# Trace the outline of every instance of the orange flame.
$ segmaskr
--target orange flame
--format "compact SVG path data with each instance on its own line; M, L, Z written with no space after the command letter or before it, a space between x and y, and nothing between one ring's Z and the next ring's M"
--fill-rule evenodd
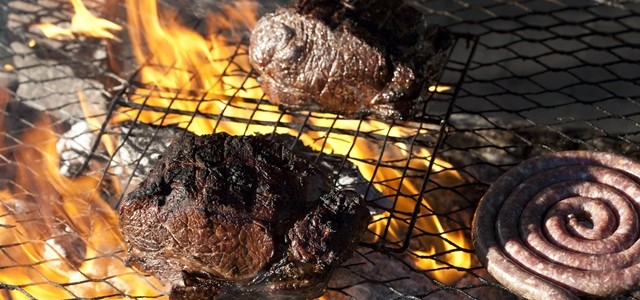
M366 180L375 182L374 187L391 200L396 194L394 217L388 212L375 216L369 228L372 233L365 238L372 243L384 235L387 242L397 242L409 233L406 219L397 214L411 215L417 203L421 207L414 231L439 234L440 238L420 236L410 247L410 252L418 254L408 258L418 269L433 272L435 278L448 284L463 276L455 268L468 268L471 263L470 253L463 251L470 246L467 239L460 231L446 232L437 216L431 213L429 194L420 195L421 175L428 171L431 155L428 147L372 140L343 132L357 132L404 139L429 132L419 124L407 122L394 125L374 120L350 120L331 114L318 113L308 114L284 114L275 106L246 99L261 99L264 95L255 79L246 76L250 69L246 44L229 38L235 37L217 33L233 27L227 21L251 28L257 19L256 6L250 4L222 8L223 17L208 18L209 31L206 37L176 21L176 12L169 10L159 11L155 0L127 0L129 29L135 55L141 68L140 74L141 82L150 88L137 88L129 98L139 109L123 109L110 121L115 123L131 120L157 125L176 125L198 134L225 132L234 135L280 133L298 136L301 141L315 150L333 154L348 155ZM436 158L429 190L434 184L453 187L465 181L448 163ZM433 92L444 92L452 87L440 85L428 88ZM300 131L294 126L274 126L273 124L308 124ZM372 164L380 159L385 164ZM413 170L403 175L404 169ZM446 255L433 256L444 251Z
M71 28L65 28L49 23L34 24L33 28L40 30L45 37L57 40L70 40L75 39L76 36L83 36L97 38L103 38L117 40L117 37L111 32L123 30L121 26L105 19L94 16L85 6L81 0L70 0L73 6L75 13L71 21Z
M133 47L133 53L142 67L139 78L144 85L158 87L154 89L137 89L130 98L133 103L146 106L165 108L186 112L195 112L220 113L225 110L226 101L217 100L238 97L258 99L262 96L261 90L256 88L258 84L255 80L246 76L250 72L246 46L236 46L238 42L230 43L225 35L220 33L230 24L209 22L209 33L206 38L199 33L182 25L177 20L177 13L172 10L159 11L155 1L145 1L127 0L129 33ZM188 116L148 111L139 117L141 121L157 125L178 124L185 127L192 122L199 123L196 126L209 131L213 129L207 121L201 122L200 118L193 119ZM238 17L238 22L251 27L255 22L256 4L250 1L242 8L247 9L247 14L230 14ZM122 121L137 117L137 111L126 111L115 120ZM238 114L248 118L252 112L238 110ZM223 7L228 12L239 7L230 4Z
M464 236L461 231L453 233L442 233L442 237L452 242L446 242L442 247L437 247L433 244L427 251L423 250L414 250L415 258L414 264L417 268L431 273L434 278L445 284L451 284L464 275L466 271L460 271L470 267L471 254L460 250L470 249L467 240Z
M50 23L38 23L40 24L35 24L31 27L40 30L43 35L48 38L56 40L71 40L75 38L74 34L70 29L61 27Z
M348 156L368 181L384 196L394 200L394 213L386 212L374 216L366 241L375 242L382 236L390 243L400 242L406 234L415 236L423 232L435 233L439 238L419 236L412 240L408 257L417 269L429 272L441 282L450 283L463 276L457 269L469 268L468 240L460 231L448 232L431 210L429 194L421 194L421 176L414 176L428 171L431 154L426 146L376 140L345 133L354 131L405 140L428 132L421 125L407 122L396 125L373 120L350 120L331 114L283 114L276 106L250 100L261 99L265 96L254 78L246 76L250 71L246 45L235 35L238 24L251 29L258 17L255 1L236 1L222 6L222 14L211 13L206 37L178 22L176 11L159 11L155 0L127 0L129 31L134 54L141 68L140 81L146 88L137 88L128 99L141 109L122 109L110 122L117 123L133 119L156 125L177 125L198 134L223 131L231 134L282 133L298 136L303 143L318 151ZM159 297L165 290L158 282L124 266L122 259L125 250L115 214L100 195L104 182L101 178L86 176L71 179L60 175L55 145L57 138L50 122L43 113L35 126L22 135L18 145L6 144L4 127L0 131L0 156L10 153L16 164L0 165L0 170L12 167L13 178L6 178L15 185L0 183L0 244L5 245L0 252L0 283L21 287L7 292L12 299L109 298L124 294L139 297ZM117 40L113 33L123 29L119 25L93 15L80 0L71 0L75 12L69 29L48 23L33 25L50 39L69 40L82 36ZM463 180L446 162L435 158L433 185L458 186ZM88 124L97 131L105 121L88 106L83 94L78 93ZM405 216L412 213L416 204L420 205L419 217L413 232L409 232ZM116 152L116 141L104 135L101 141L110 156ZM0 107L4 111L9 100L6 91L0 89ZM449 86L435 86L428 89L433 92L447 91ZM288 125L305 123L306 127L299 129ZM110 189L120 191L114 180ZM160 111L147 110L148 106L164 109ZM205 115L225 117L217 121ZM28 46L35 47L37 42L31 39ZM0 125L4 125L4 114L0 114ZM8 71L14 68L8 65L3 68ZM371 163L380 160L381 166ZM264 125L277 123L283 126Z
M161 285L152 278L147 278L124 266L122 259L124 243L117 224L117 217L112 209L100 196L104 184L100 178L85 176L70 179L59 174L59 159L55 146L58 135L53 131L51 122L45 114L39 114L33 127L13 133L6 131L4 114L0 114L0 152L3 156L13 158L0 166L4 173L0 191L0 242L3 246L0 255L0 282L20 288L6 291L11 299L51 299L104 297L122 295L159 296ZM0 106L5 112L9 99L5 90L0 89Z
M471 264L471 255L468 251L470 243L461 231L447 232L430 205L431 194L420 195L419 180L411 179L415 177L408 171L403 176L401 165L395 167L378 167L377 171L372 164L357 164L364 177L375 182L374 186L384 195L391 197L398 195L394 209L394 217L387 211L374 216L369 228L372 234L364 238L370 242L378 241L382 235L388 243L401 243L407 234L418 235L424 231L431 234L413 238L409 250L417 255L408 257L413 262L417 269L430 272L434 278L446 284L451 284L465 274L456 270L469 268ZM426 171L429 162L432 158L428 148L414 146L410 153L406 144L395 143L391 149L385 151L382 161L401 161L405 163L403 159L409 158L408 169ZM453 170L453 166L443 160L436 158L431 170L430 183L427 184L426 191L433 189L436 185L442 187L456 187L465 181L458 172ZM420 208L413 233L408 233L409 227L408 220L412 215L416 202L419 202ZM360 153L359 157L365 157L372 158L375 153ZM439 260L447 262L442 264Z
M91 127L91 129L95 132L99 131L102 125L106 120L101 114L97 112L88 105L85 95L82 91L78 91L78 99L87 122ZM105 147L109 155L112 156L116 153L117 142L113 137L109 135L101 135L101 142Z

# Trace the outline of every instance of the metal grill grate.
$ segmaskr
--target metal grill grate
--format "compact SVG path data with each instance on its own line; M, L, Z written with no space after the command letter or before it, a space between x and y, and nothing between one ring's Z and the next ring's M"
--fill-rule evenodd
M148 95L160 89L139 79L140 71L153 63L134 64L127 36L121 33L122 42L113 43L87 38L58 42L41 37L31 26L39 21L63 24L71 19L72 8L66 0L35 1L2 0L0 6L0 49L1 78L10 89L11 101L0 118L7 126L3 133L4 145L0 146L2 178L1 187L13 194L1 194L0 235L0 284L4 298L37 297L43 287L61 298L160 297L164 290L155 280L122 266L124 247L117 239L110 210L145 174L173 137L187 130L248 134L256 131L290 133L317 150L317 161L332 163L338 184L349 184L364 194L372 211L378 214L357 253L336 272L329 285L328 298L384 299L415 298L517 298L491 279L475 259L469 242L471 219L477 202L492 181L520 161L544 152L573 149L610 150L638 157L640 123L640 4L584 1L441 1L413 0L407 2L429 14L431 21L444 25L457 35L438 85L452 86L451 90L432 94L421 115L410 121L351 120L325 113L280 111L262 97L235 97L256 90L255 74L235 62L246 57L246 36L230 45L233 54L224 61L226 74L242 79L224 96L175 88L160 97L169 108ZM89 190L69 195L55 189L30 186L15 170L25 163L18 152L34 148L27 178L44 176L38 167L49 160L43 150L56 145L62 157L59 168L64 178L100 177ZM119 24L125 24L124 3L84 2L90 9ZM194 6L179 11L193 29L203 26L195 14L204 2L184 1ZM30 142L27 138L47 118L52 125L45 136ZM66 198L101 199L82 203L75 215L70 215ZM1 276L24 271L30 277L9 279ZM451 260L457 255L471 260L469 266ZM156 112L153 118L143 121L138 112ZM356 164L363 177L353 178L351 164ZM447 272L458 279L450 282L437 275ZM105 219L82 226L72 224L89 219ZM95 235L115 240L101 245ZM260 11L272 10L278 3L267 3ZM94 267L103 259L110 270ZM107 49L116 50L118 57L108 56ZM26 250L38 254L23 258Z

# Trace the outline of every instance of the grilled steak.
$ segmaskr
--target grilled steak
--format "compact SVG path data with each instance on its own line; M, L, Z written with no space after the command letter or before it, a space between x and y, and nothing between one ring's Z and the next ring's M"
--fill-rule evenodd
M354 192L334 190L327 176L314 166L310 160L287 147L298 141L291 136L267 135L237 137L221 134L198 136L188 134L174 141L138 188L129 194L119 209L120 225L129 248L127 262L140 270L152 274L172 286L171 298L177 299L235 298L243 295L258 298L307 298L321 295L333 270L352 253L368 224L369 213L360 196Z
M427 85L434 83L445 62L445 53L451 42L451 37L445 30L435 26L428 26L423 15L400 0L300 0L287 7L263 16L252 31L249 53L252 65L259 74L262 88L274 103L293 109L308 109L352 115L375 115L385 118L409 118L424 108L418 103L424 103L428 92Z

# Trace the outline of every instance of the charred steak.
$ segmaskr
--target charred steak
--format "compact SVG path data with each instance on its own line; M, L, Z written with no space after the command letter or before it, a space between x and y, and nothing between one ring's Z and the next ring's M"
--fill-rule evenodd
M427 93L427 85L434 83L444 64L446 49L451 45L451 36L443 29L426 23L424 15L410 6L404 4L404 0L300 0L289 6L263 16L252 31L249 52L250 62L259 75L262 88L274 103L292 109L308 109L352 115L375 115L385 118L409 118L423 108L418 103L424 103Z
M327 176L316 168L309 159L287 148L297 139L282 135L233 136L221 134L198 136L187 134L173 142L139 187L128 195L119 210L120 226L129 247L127 262L140 270L152 274L172 286L171 298L178 299L234 298L242 295L263 298L307 298L321 295L333 270L352 253L365 230L369 220L369 213L360 196L354 192L333 190Z

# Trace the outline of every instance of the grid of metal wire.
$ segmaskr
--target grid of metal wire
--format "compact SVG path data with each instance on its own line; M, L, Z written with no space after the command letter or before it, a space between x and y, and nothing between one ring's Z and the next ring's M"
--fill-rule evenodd
M238 41L225 71L244 79L224 96L176 89L160 97L172 106L158 105L151 95L158 88L140 79L140 73L149 63L133 63L125 32L119 44L88 38L60 41L43 38L31 25L42 21L63 25L71 19L72 8L67 1L3 1L0 5L0 24L8 24L0 33L0 81L9 87L11 103L4 111L4 144L1 149L4 185L14 196L4 196L0 231L0 272L26 272L31 278L11 280L0 277L4 298L36 297L43 286L68 298L86 298L162 296L164 289L152 279L122 266L123 245L101 248L94 246L91 228L62 226L71 221L59 197L45 197L14 178L19 161L18 149L33 148L42 153L41 145L56 142L61 159L59 170L65 177L94 176L104 179L88 194L97 194L112 208L144 175L174 136L186 130L241 134L277 132L291 134L316 150L318 162L331 162L337 184L351 184L364 195L375 217L357 253L334 274L326 296L330 298L382 299L405 298L516 298L494 281L476 261L469 241L471 221L477 202L490 183L507 170L526 158L548 151L590 149L614 151L637 157L640 131L640 3L583 1L503 1L499 0L407 1L430 16L430 20L458 34L438 84L453 87L448 91L433 93L420 116L409 121L387 121L364 118L352 120L329 114L279 110L262 97L242 98L237 95L258 87L250 83L255 74L234 62L246 55L246 38ZM124 4L85 1L88 8L124 26ZM52 120L51 135L34 146L24 142L25 133L38 126L45 115ZM102 206L94 204L81 208L80 219L95 216ZM111 272L91 270L92 263L102 260L114 268ZM124 283L142 282L150 288L141 292ZM50 268L65 270L61 279L47 272ZM32 235L27 229L41 224L50 224ZM19 256L24 251L36 251L29 260ZM193 103L194 110L173 104L182 102ZM155 112L154 118L144 119L139 112ZM457 255L469 261L468 265L451 260ZM362 177L350 176L354 164ZM116 49L117 57L108 56L106 49ZM273 9L277 4L267 3L261 11ZM182 7L187 16L198 10ZM196 7L208 2L186 1ZM198 29L197 15L189 25ZM445 272L455 281L441 277ZM31 169L32 177L41 173Z

